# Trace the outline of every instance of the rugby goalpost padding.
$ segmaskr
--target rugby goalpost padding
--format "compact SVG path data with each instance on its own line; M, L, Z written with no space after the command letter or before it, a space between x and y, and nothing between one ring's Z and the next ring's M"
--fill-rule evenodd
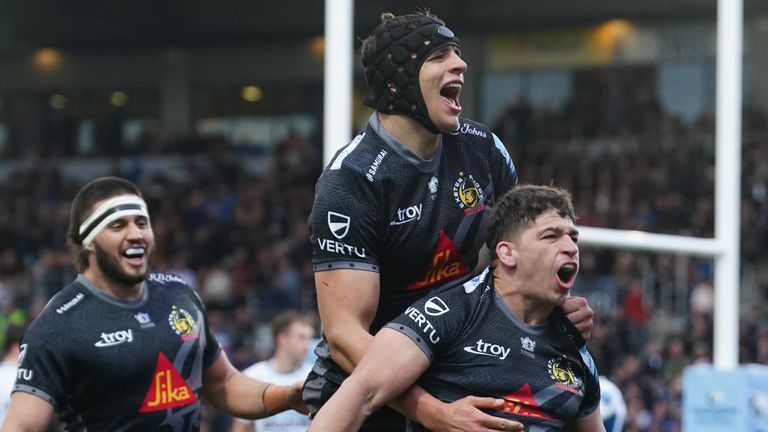
M734 368L738 365L739 331L740 252L741 138L743 0L718 0L717 8L716 87L715 220L715 237L711 239L579 226L581 244L623 249L712 257L715 261L714 357L714 366L718 368ZM353 0L325 0L325 41L323 147L323 160L326 165L335 151L351 139L352 100L353 18Z

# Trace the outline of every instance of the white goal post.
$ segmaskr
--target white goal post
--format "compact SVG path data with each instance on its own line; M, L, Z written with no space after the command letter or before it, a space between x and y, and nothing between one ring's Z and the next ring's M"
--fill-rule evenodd
M743 0L718 0L717 12L716 129L715 239L678 236L580 226L580 243L622 249L641 250L713 257L715 261L714 365L719 368L734 368L738 365L739 327L740 258L741 134L743 17ZM328 162L337 148L351 140L351 106L354 6L353 0L325 0L325 47L324 138L324 165Z

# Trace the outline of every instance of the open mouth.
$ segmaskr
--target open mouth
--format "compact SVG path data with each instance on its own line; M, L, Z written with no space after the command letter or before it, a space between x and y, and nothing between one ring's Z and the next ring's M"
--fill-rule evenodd
M457 81L449 83L442 87L440 91L440 95L444 98L448 100L450 104L457 109L461 108L459 101L459 97L463 84Z
M576 274L578 270L578 266L574 263L567 263L562 266L557 272L557 276L560 282L565 286L570 286L573 282L575 278Z

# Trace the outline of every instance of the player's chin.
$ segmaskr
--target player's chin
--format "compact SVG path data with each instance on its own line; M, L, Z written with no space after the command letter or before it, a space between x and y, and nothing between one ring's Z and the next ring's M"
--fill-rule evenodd
M456 117L446 118L436 124L437 128L443 133L451 133L455 132L459 129L460 125L459 120L457 115Z
M570 290L557 289L557 293L555 293L552 299L553 306L554 305L559 307L564 305L569 297L570 297Z

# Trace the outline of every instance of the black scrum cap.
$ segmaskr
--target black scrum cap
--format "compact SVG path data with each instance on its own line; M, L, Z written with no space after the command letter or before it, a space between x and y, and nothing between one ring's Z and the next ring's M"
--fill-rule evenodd
M366 44L363 49L362 62L367 83L372 89L373 97L365 99L364 104L380 112L407 115L422 123L426 128L436 134L440 132L429 118L428 111L419 87L419 71L424 61L434 52L448 45L460 47L459 39L435 17L422 14L409 14L394 17L381 23L372 32L373 43Z

